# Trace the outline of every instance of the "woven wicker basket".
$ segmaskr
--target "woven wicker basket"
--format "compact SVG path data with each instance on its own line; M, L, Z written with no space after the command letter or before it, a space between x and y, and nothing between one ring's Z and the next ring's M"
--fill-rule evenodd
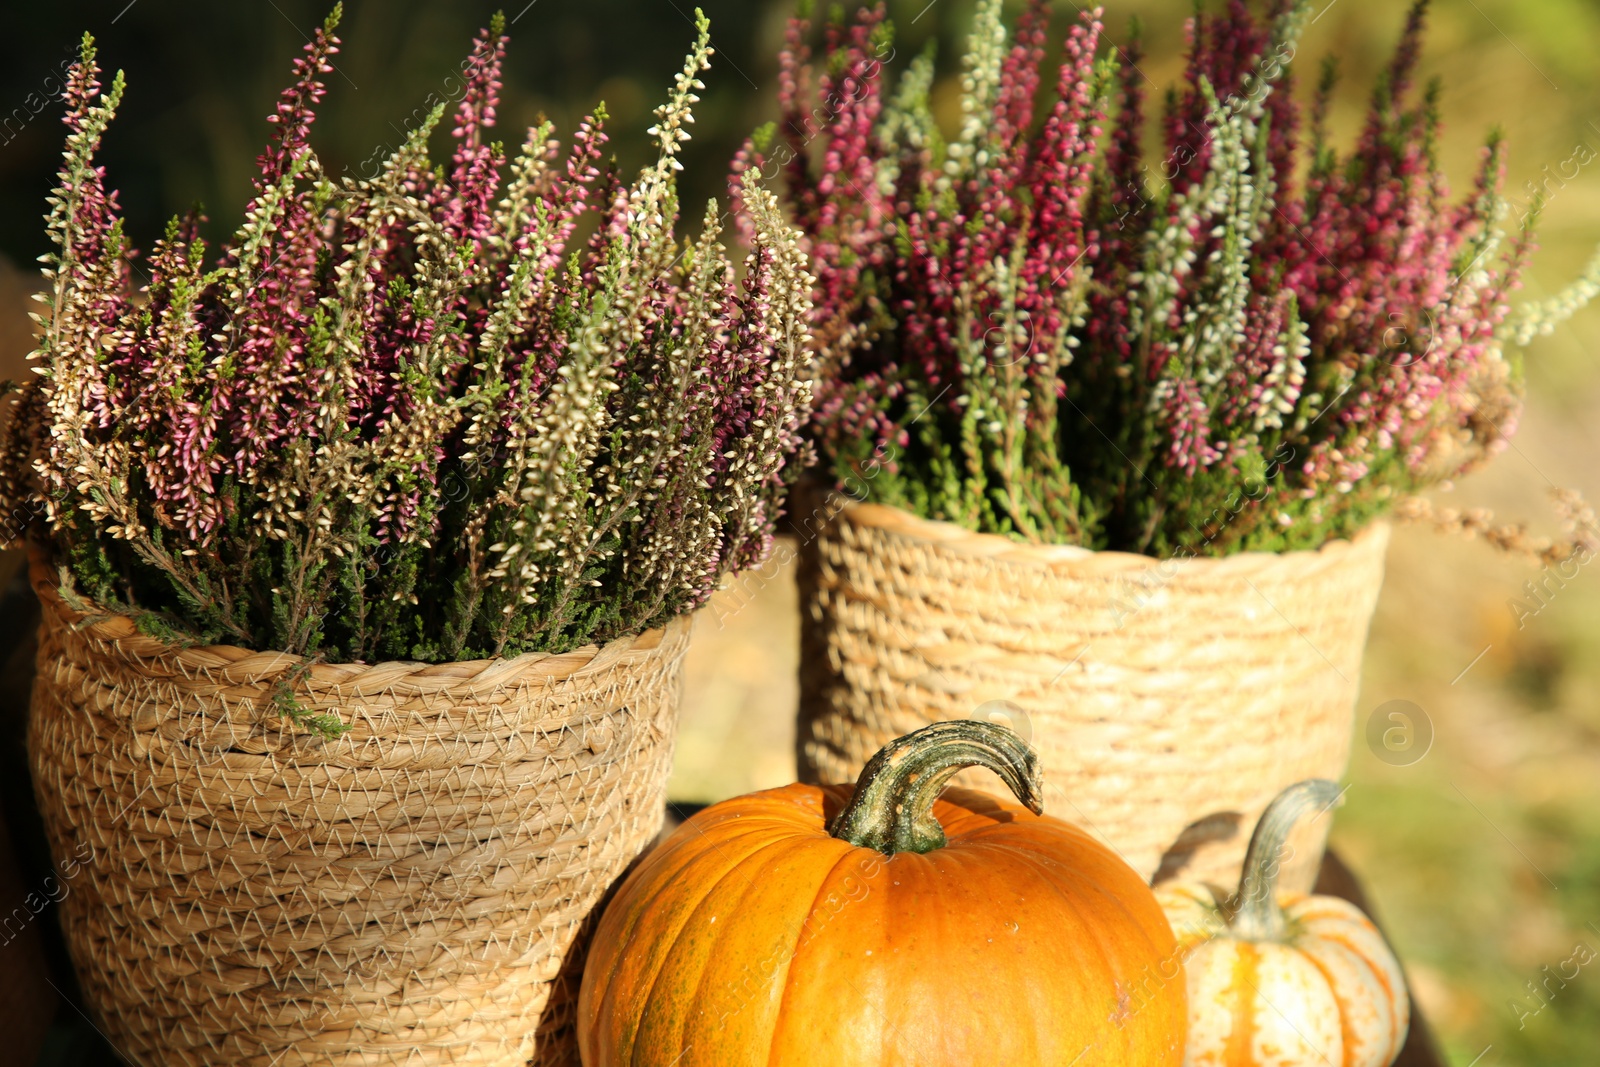
M1265 806L1284 786L1309 777L1340 778L1347 766L1362 651L1381 581L1388 529L1382 524L1316 551L1163 561L1132 554L1025 544L918 518L898 509L833 499L811 513L821 518L800 531L802 634L798 763L805 782L851 781L883 743L931 721L971 716L989 701L1011 701L1018 711L1003 708L1039 751L1054 812L1096 832L1147 878L1189 877L1235 886L1251 829ZM1310 823L1283 866L1284 885L1309 890L1321 857L1329 820ZM961 784L998 789L989 772L965 772Z
M314 665L299 679L298 699L351 725L348 734L328 742L291 726L274 711L273 692L299 658L227 647L178 649L138 633L127 618L80 619L60 600L51 573L36 560L32 579L44 607L29 739L35 788L58 861L91 849L62 904L62 920L83 991L102 1030L124 1058L141 1065L470 1065L577 1064L570 1003L581 968L584 921L608 888L661 828L689 619L596 649L447 664Z

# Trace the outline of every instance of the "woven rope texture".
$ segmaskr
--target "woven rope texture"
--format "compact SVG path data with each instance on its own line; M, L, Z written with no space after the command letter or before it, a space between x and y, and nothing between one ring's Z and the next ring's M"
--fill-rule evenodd
M1193 877L1227 886L1236 884L1251 827L1280 788L1307 777L1340 778L1346 769L1363 646L1381 582L1388 528L1381 524L1317 551L1168 561L1064 546L1033 546L918 518L898 509L833 500L817 511L829 519L804 531L799 575L802 610L801 704L797 746L802 781L851 782L882 743L932 721L972 716L989 701L1012 701L1023 714L1003 711L1040 751L1051 812L1098 833L1146 878ZM1310 889L1330 820L1310 822L1282 869L1285 887ZM968 771L955 781L978 788L1002 789L990 771Z
M567 995L581 962L580 927L601 896L661 828L689 620L596 649L451 664L302 665L298 657L226 647L176 648L141 634L123 617L84 621L59 599L52 573L36 561L32 577L44 607L28 742L35 786L57 860L89 853L62 904L62 921L84 993L112 1045L140 1065L468 1065L577 1064ZM273 696L291 676L302 705L339 716L351 729L329 742L283 719Z

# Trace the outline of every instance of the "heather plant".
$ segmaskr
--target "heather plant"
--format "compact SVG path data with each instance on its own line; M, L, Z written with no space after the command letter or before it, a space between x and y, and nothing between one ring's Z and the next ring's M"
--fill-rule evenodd
M124 91L120 73L103 94L90 37L65 91L68 144L47 222L54 242L37 378L22 391L4 449L7 506L37 506L69 600L86 611L127 613L146 631L177 641L221 641L333 660L411 658L432 662L570 648L651 628L704 602L725 573L751 566L766 554L809 398L805 360L811 279L804 254L772 195L751 184L740 197L752 245L740 271L723 252L714 202L696 241L680 244L674 174L710 53L707 21L652 130L659 157L628 185L603 160L603 109L582 122L564 153L546 122L531 129L514 159L492 139L505 43L501 18L477 38L453 120L454 152L447 164L430 162L427 141L445 114L441 104L370 181L326 175L307 139L337 43L338 7L294 65L294 84L282 94L243 224L219 257L208 256L192 218L174 220L141 271L94 153Z
M1309 4L1278 0L1259 18L1240 0L1189 21L1187 73L1156 120L1147 120L1137 35L1122 53L1105 47L1099 10L1086 12L1066 34L1053 85L1040 89L1049 18L1046 0L1031 0L1013 31L1002 20L1001 0L979 0L961 78L960 126L944 130L930 108L934 57L923 54L892 84L878 61L892 33L881 6L827 22L817 62L809 14L792 20L782 63L781 122L760 132L734 169L743 172L786 145L788 200L816 258L818 368L811 428L827 482L919 514L1022 539L1171 556L1301 548L1351 534L1406 496L1459 474L1502 447L1520 409L1516 367L1506 351L1595 295L1592 277L1547 304L1514 313L1509 302L1528 254L1536 207L1508 234L1499 138L1490 140L1472 193L1453 201L1435 155L1438 87L1414 85L1425 3L1417 0L1354 147L1343 154L1328 142L1324 125L1336 71L1324 69L1307 112L1295 98L1293 60Z

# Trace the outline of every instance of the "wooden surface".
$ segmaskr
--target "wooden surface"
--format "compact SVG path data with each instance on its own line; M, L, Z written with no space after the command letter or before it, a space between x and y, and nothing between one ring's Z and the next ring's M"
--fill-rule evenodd
M118 1067L122 1062L98 1035L79 1007L69 1002L57 1004L55 993L49 989L50 972L42 953L20 953L14 944L0 947L0 1023L9 1050L19 1055L15 1060L0 1052L0 1062L22 1064L35 1063L37 1067ZM1409 1039L1393 1067L1445 1067L1429 1027L1414 1006ZM1316 892L1345 897L1370 912L1370 907L1356 877L1331 851L1325 859ZM49 1046L39 1056L36 1042L53 1013L56 1020ZM669 821L674 825L701 805L671 805ZM55 983L65 990L72 989L70 976L55 975ZM33 993L31 998L12 1000L12 989ZM39 1008L39 990L50 993Z
M54 969L46 951L55 934L54 901L69 889L50 877L41 836L30 832L33 815L23 747L23 722L31 688L36 606L20 582L21 552L0 552L0 1063L31 1064L38 1059L60 1002L51 984Z
M48 907L26 925L25 934L0 947L0 1064L45 1067L115 1067L122 1062L97 1032L76 1001L76 987L62 947L53 907ZM5 827L0 825L0 900L24 900L30 887L44 887L50 871L27 780L22 731L31 683L36 604L5 553L0 555L0 819L9 819L13 842L5 839ZM1371 906L1352 872L1331 852L1324 861L1316 891L1346 898L1372 914ZM1415 1012L1409 1038L1395 1067L1444 1067L1427 1022ZM669 804L669 828L704 806ZM2 917L17 905L6 902Z
M8 1051L0 1053L0 1062L22 1064L34 1063L39 1067L116 1067L122 1062L98 1035L79 1007L69 1002L59 1003L49 984L52 980L63 990L72 990L70 975L51 975L50 962L60 969L61 961L48 961L42 951L19 951L16 942L0 948L0 1025ZM1357 879L1336 855L1330 852L1325 859L1316 892L1344 897L1371 913L1370 905ZM1394 1067L1445 1067L1429 1027L1414 1008L1410 1036ZM698 809L702 805L669 805L669 828ZM49 1044L41 1056L36 1050L52 1015L56 1020Z
M56 886L52 883L43 887L29 888L23 883L5 818L0 815L0 1036L3 1046L0 1061L26 1064L37 1061L58 1005L57 995L45 979L49 972L38 914Z

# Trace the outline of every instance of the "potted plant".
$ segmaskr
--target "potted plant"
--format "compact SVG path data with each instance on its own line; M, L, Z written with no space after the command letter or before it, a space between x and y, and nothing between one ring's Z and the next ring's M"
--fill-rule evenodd
M1511 308L1538 204L1515 221L1500 193L1502 145L1492 140L1471 194L1452 200L1434 155L1436 92L1413 85L1424 5L1416 4L1353 150L1339 153L1324 134L1331 72L1305 114L1292 93L1293 58L1309 5L1279 0L1260 18L1240 3L1192 18L1187 76L1159 119L1163 154L1149 156L1138 46L1109 51L1093 11L1068 31L1056 83L1040 90L1049 5L1034 1L1009 33L998 0L979 0L961 81L960 124L947 136L931 109L932 57L924 54L889 86L890 35L880 7L831 24L815 64L808 20L792 22L781 70L782 122L759 133L735 168L784 172L789 204L815 255L817 379L810 433L831 498L798 512L803 612L799 756L803 780L849 781L882 743L931 720L967 716L984 701L1011 700L1075 820L1101 833L1143 874L1236 883L1250 828L1280 789L1304 778L1338 778L1345 770L1363 644L1382 577L1387 512L1419 491L1458 475L1503 447L1520 405L1511 346L1592 296L1592 285L1521 313ZM1284 872L1286 886L1308 890L1321 850L1313 841Z
M68 146L47 223L55 241L36 377L20 394L3 452L5 506L32 514L33 580L44 606L29 744L37 797L58 857L91 853L62 908L67 938L86 996L111 1044L139 1063L525 1063L571 1061L571 1004L586 915L661 825L688 617L726 573L763 558L808 400L804 369L811 276L773 197L752 185L742 197L753 244L740 279L720 247L715 205L692 246L677 243L676 158L710 52L707 22L653 129L660 155L631 185L601 165L603 111L581 124L564 154L543 123L512 160L490 139L505 43L500 19L476 40L454 116L454 157L436 169L426 155L441 103L370 180L327 175L307 139L336 40L337 8L296 63L243 225L220 256L207 256L192 218L175 220L140 268L94 153L123 93L120 74L103 95L90 37L65 91Z

